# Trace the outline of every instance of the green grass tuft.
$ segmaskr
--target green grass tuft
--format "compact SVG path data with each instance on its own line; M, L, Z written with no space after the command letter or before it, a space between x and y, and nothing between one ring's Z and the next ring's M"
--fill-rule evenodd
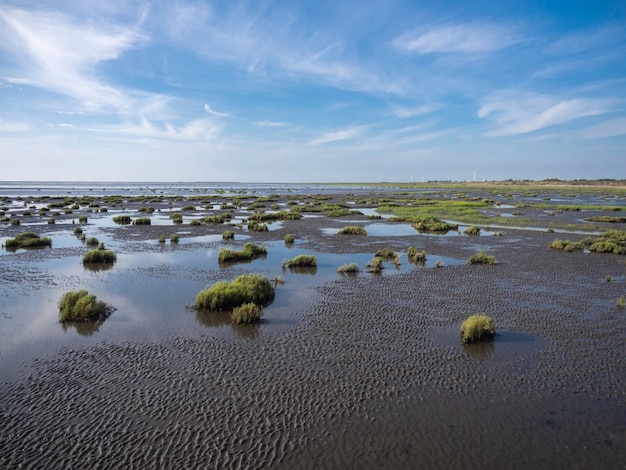
M469 227L463 232L467 235L474 236L478 236L480 233L480 228L477 226L472 226L470 227Z
M231 319L233 323L240 324L248 324L260 321L262 314L261 307L252 302L242 304L242 305L234 308L231 314Z
M87 252L83 257L83 264L99 264L114 263L116 260L116 256L114 252L110 250L97 249Z
M28 248L45 247L49 247L53 244L50 238L42 237L34 233L29 232L25 232L20 234L16 235L16 237L9 239L5 242L5 246L7 249Z
M414 247L410 246L408 249L408 256L409 262L414 263L424 263L426 260L426 251L424 250L420 252Z
M260 306L265 306L272 302L275 294L274 289L267 277L257 274L249 274L238 276L233 282L219 282L198 293L196 297L196 306L198 309L215 310L229 310L247 303L252 302Z
M349 264L345 264L339 267L337 271L340 274L354 274L360 272L360 269L357 263L351 263Z
M121 215L113 217L113 222L120 225L127 225L131 223L131 217L127 215Z
M138 218L133 221L133 225L151 225L151 219L147 217L141 217L143 218Z
M493 340L495 333L495 321L485 314L477 314L469 317L464 321L461 327L461 332L462 342L466 344Z
M99 320L104 318L110 313L111 309L103 301L97 301L96 296L91 294L86 290L70 291L65 293L59 301L58 306L60 311L59 318L61 322L72 321L86 321Z
M476 254L472 255L468 260L468 264L483 264L494 265L498 263L495 257L486 253L486 252L481 250Z
M291 259L287 259L283 260L282 265L283 268L310 268L317 267L317 260L315 256L311 255L301 254Z
M295 242L295 238L293 234L286 234L284 237L284 243L287 244L292 244Z
M356 226L346 226L339 230L337 234L344 235L362 235L366 236L367 232L364 228Z

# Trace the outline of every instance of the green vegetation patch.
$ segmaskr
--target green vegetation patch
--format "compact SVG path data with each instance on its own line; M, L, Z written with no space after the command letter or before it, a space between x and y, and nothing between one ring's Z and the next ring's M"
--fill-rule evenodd
M438 233L436 232L444 233L449 231L458 229L458 225L454 224L450 224L439 219L434 217L425 216L423 217L418 217L414 218L412 222L412 226L419 232L427 232Z
M462 342L466 344L471 343L475 343L485 341L492 341L495 336L495 321L487 315L483 314L476 314L469 317L462 323L461 332Z
M225 230L222 234L222 239L227 240L231 240L235 238L235 232L231 230Z
M575 242L568 240L555 239L550 245L550 248L567 252L582 251L586 248L591 252L604 253L609 253L621 255L626 254L626 231L611 230L601 234L596 238L588 237L579 241Z
M111 313L112 309L105 303L97 300L96 296L90 293L86 290L72 291L66 292L58 302L58 306L60 311L59 318L61 322L72 321L88 321L103 320Z
M468 260L468 264L483 264L494 265L498 263L495 257L491 255L489 255L484 251L482 250L477 253L471 256Z
M357 263L348 263L350 264L345 264L339 267L337 271L340 274L354 274L360 272L360 269Z
M151 225L151 219L147 217L136 218L132 223L133 223L133 225Z
M83 257L83 264L103 264L114 263L116 260L116 255L113 251L109 250L101 249L97 249L88 251Z
M295 238L294 235L289 233L284 236L284 243L288 244L292 244L295 242Z
M478 236L480 233L480 228L477 226L470 226L472 227L468 227L464 232L466 235L473 236Z
M586 221L593 222L616 223L626 223L626 217L622 216L593 216L583 219Z
M409 246L407 254L408 254L408 258L410 263L424 263L426 260L426 250L418 251L415 247L411 246Z
M301 254L291 259L287 259L283 260L282 265L283 268L310 268L317 267L317 260L315 256L311 255Z
M131 217L127 215L121 215L113 217L113 222L120 225L127 225L131 223Z
M268 305L273 301L275 293L274 289L267 277L259 274L245 274L238 277L230 283L225 281L219 282L198 293L196 297L196 308L208 310L230 310L234 308L250 302L262 307Z
M234 308L231 314L231 319L233 323L240 324L249 324L261 321L262 310L259 306L252 302L250 302Z
M367 236L367 232L364 228L357 226L346 226L339 230L337 234L344 235L360 235Z
M241 251L236 251L224 248L221 248L218 255L218 262L221 263L230 262L247 261L262 257L267 255L267 248L263 245L259 246L247 241Z
M52 243L51 238L41 237L35 233L29 232L26 232L16 235L16 237L6 240L5 245L7 249L29 248L46 247L51 247Z

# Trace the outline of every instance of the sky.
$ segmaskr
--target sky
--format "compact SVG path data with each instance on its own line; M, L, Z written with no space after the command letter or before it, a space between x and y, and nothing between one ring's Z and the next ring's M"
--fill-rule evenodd
M0 0L0 180L311 182L413 182L436 180L575 179L626 178L626 1L570 1L358 0L231 1L49 0Z

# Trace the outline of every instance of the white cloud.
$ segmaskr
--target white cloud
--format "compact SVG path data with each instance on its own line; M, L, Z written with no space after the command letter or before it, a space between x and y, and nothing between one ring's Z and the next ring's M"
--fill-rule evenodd
M394 107L393 110L395 117L402 118L407 118L414 117L430 113L440 108L440 105L424 105L410 108L404 107Z
M418 54L441 53L478 53L496 51L507 47L519 41L514 32L514 28L490 24L469 23L465 24L451 24L440 26L424 31L417 30L405 33L394 40L392 45L401 50Z
M6 7L0 10L0 47L17 58L11 76L6 80L14 83L29 84L77 99L87 108L96 109L106 106L122 109L129 108L132 100L122 91L104 82L95 71L95 66L105 61L113 60L119 57L127 50L138 46L145 39L133 28L83 22L77 22L70 17L61 13L38 10L27 11Z
M585 117L606 114L614 108L614 102L606 99L592 99L586 98L560 99L555 97L515 91L504 92L494 93L488 97L478 111L478 117L491 119L496 125L496 129L486 134L490 136L502 136L528 133L552 126L562 124Z
M222 126L209 119L198 119L192 120L185 124L177 127L167 122L158 124L142 117L137 123L126 123L119 125L85 129L99 135L109 136L114 135L113 140L123 135L123 140L127 140L128 137L135 139L149 139L179 141L211 141L217 138L220 134L222 130Z
M286 127L290 124L284 122L274 121L257 121L253 122L253 124L258 127L264 127L279 128Z
M622 135L626 135L626 118L618 118L610 120L588 127L582 131L581 136L585 139L597 139Z
M341 130L327 133L309 142L310 145L319 145L328 143L333 142L346 140L351 139L360 134L362 127L351 127Z
M211 108L208 104L204 104L204 109L208 114L219 117L235 117L231 114L227 113L218 112L212 109Z

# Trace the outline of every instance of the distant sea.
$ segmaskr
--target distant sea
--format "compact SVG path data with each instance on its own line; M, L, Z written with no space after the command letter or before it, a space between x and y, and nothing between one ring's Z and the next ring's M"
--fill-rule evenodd
M43 196L74 196L89 195L98 196L127 194L131 196L152 195L156 194L168 196L189 196L215 192L234 193L255 193L261 195L289 192L309 192L318 194L337 190L337 185L321 184L267 183L217 182L86 182L64 181L0 181L0 196L14 197Z

